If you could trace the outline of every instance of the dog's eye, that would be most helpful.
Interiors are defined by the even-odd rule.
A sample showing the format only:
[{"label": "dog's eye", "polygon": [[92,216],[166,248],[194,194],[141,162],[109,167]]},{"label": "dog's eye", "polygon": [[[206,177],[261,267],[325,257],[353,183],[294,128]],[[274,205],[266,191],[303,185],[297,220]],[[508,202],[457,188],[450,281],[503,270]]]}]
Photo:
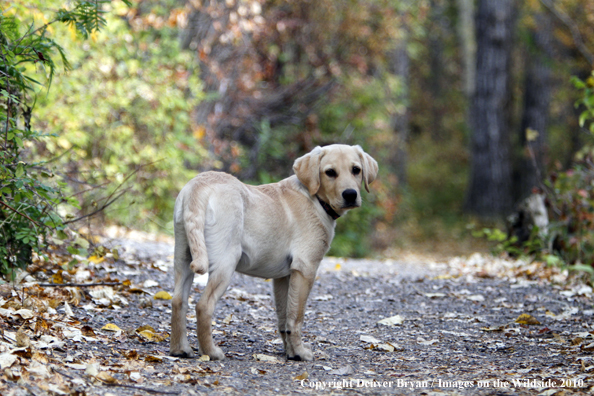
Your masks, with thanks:
[{"label": "dog's eye", "polygon": [[335,170],[333,169],[329,169],[325,171],[325,173],[328,177],[332,177],[333,178],[337,177],[337,174]]},{"label": "dog's eye", "polygon": [[357,175],[361,172],[361,168],[360,168],[356,166],[355,165],[352,169],[352,173],[355,175]]}]

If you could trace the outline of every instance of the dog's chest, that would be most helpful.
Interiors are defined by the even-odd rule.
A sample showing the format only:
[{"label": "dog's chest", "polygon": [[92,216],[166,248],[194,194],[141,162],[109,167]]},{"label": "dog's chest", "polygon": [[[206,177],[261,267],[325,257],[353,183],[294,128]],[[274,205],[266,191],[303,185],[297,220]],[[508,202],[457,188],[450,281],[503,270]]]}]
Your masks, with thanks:
[{"label": "dog's chest", "polygon": [[242,253],[241,258],[236,269],[237,271],[248,275],[265,278],[278,278],[290,275],[290,267],[293,259],[290,253],[283,249],[264,249],[260,250],[252,249],[245,249]]}]

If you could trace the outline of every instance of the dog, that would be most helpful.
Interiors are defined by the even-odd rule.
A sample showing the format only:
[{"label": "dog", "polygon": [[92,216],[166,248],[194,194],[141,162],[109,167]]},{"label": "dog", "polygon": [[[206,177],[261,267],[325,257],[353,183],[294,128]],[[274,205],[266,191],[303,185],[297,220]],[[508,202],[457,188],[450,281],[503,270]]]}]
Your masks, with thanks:
[{"label": "dog", "polygon": [[302,343],[301,333],[306,303],[322,258],[328,250],[334,236],[335,220],[349,210],[361,206],[361,184],[367,188],[375,180],[378,170],[377,162],[360,147],[336,144],[317,148],[293,162],[294,175],[276,183],[254,186],[244,184],[230,174],[209,171],[199,174],[182,189],[176,201],[174,211],[174,231],[175,235],[174,264],[175,282],[172,305],[170,356],[190,358],[195,356],[187,338],[186,315],[194,274],[209,274],[208,282],[196,306],[197,332],[201,354],[209,356],[211,360],[222,360],[225,356],[222,350],[213,344],[211,323],[215,305],[227,288],[235,271],[255,277],[272,278],[279,332],[288,359],[309,361],[313,360],[313,352]]}]

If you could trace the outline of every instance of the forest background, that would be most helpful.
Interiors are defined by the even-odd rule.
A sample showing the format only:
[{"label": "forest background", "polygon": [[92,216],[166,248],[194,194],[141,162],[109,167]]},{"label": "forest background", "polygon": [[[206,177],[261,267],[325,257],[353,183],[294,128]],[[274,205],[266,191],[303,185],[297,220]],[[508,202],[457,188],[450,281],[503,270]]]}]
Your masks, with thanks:
[{"label": "forest background", "polygon": [[[45,243],[69,239],[71,252],[91,254],[74,230],[87,234],[100,225],[110,224],[172,234],[172,208],[179,189],[198,172],[212,169],[230,172],[249,183],[268,183],[289,176],[293,161],[316,146],[334,143],[359,144],[380,162],[380,174],[362,208],[339,220],[330,254],[343,256],[394,255],[408,248],[457,254],[475,245],[472,235],[485,235],[513,254],[527,254],[591,270],[594,259],[594,175],[591,158],[594,105],[594,3],[587,0],[422,0],[413,2],[392,0],[222,0],[163,0],[99,1],[16,0],[2,4],[0,21],[2,157],[1,184],[2,271],[26,263]],[[496,228],[534,188],[545,194],[552,223],[545,237],[537,229],[521,246]]]}]

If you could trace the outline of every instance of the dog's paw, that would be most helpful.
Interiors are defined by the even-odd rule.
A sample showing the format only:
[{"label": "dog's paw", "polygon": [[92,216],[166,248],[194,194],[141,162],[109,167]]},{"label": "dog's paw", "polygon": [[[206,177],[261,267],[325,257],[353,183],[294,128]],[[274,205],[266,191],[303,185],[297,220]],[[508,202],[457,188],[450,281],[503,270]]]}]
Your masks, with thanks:
[{"label": "dog's paw", "polygon": [[217,347],[216,346],[213,350],[208,353],[205,353],[209,356],[210,360],[223,360],[225,359],[225,355],[221,348]]},{"label": "dog's paw", "polygon": [[208,270],[208,261],[204,262],[206,261],[201,259],[195,259],[197,260],[193,260],[190,264],[190,269],[195,273],[199,275],[205,274]]},{"label": "dog's paw", "polygon": [[189,350],[183,350],[179,349],[177,350],[171,350],[170,352],[170,356],[182,358],[193,358],[195,357],[194,353],[191,349]]},{"label": "dog's paw", "polygon": [[303,347],[295,350],[295,353],[292,355],[287,355],[288,360],[303,361],[312,361],[313,359],[313,353],[310,349]]}]

